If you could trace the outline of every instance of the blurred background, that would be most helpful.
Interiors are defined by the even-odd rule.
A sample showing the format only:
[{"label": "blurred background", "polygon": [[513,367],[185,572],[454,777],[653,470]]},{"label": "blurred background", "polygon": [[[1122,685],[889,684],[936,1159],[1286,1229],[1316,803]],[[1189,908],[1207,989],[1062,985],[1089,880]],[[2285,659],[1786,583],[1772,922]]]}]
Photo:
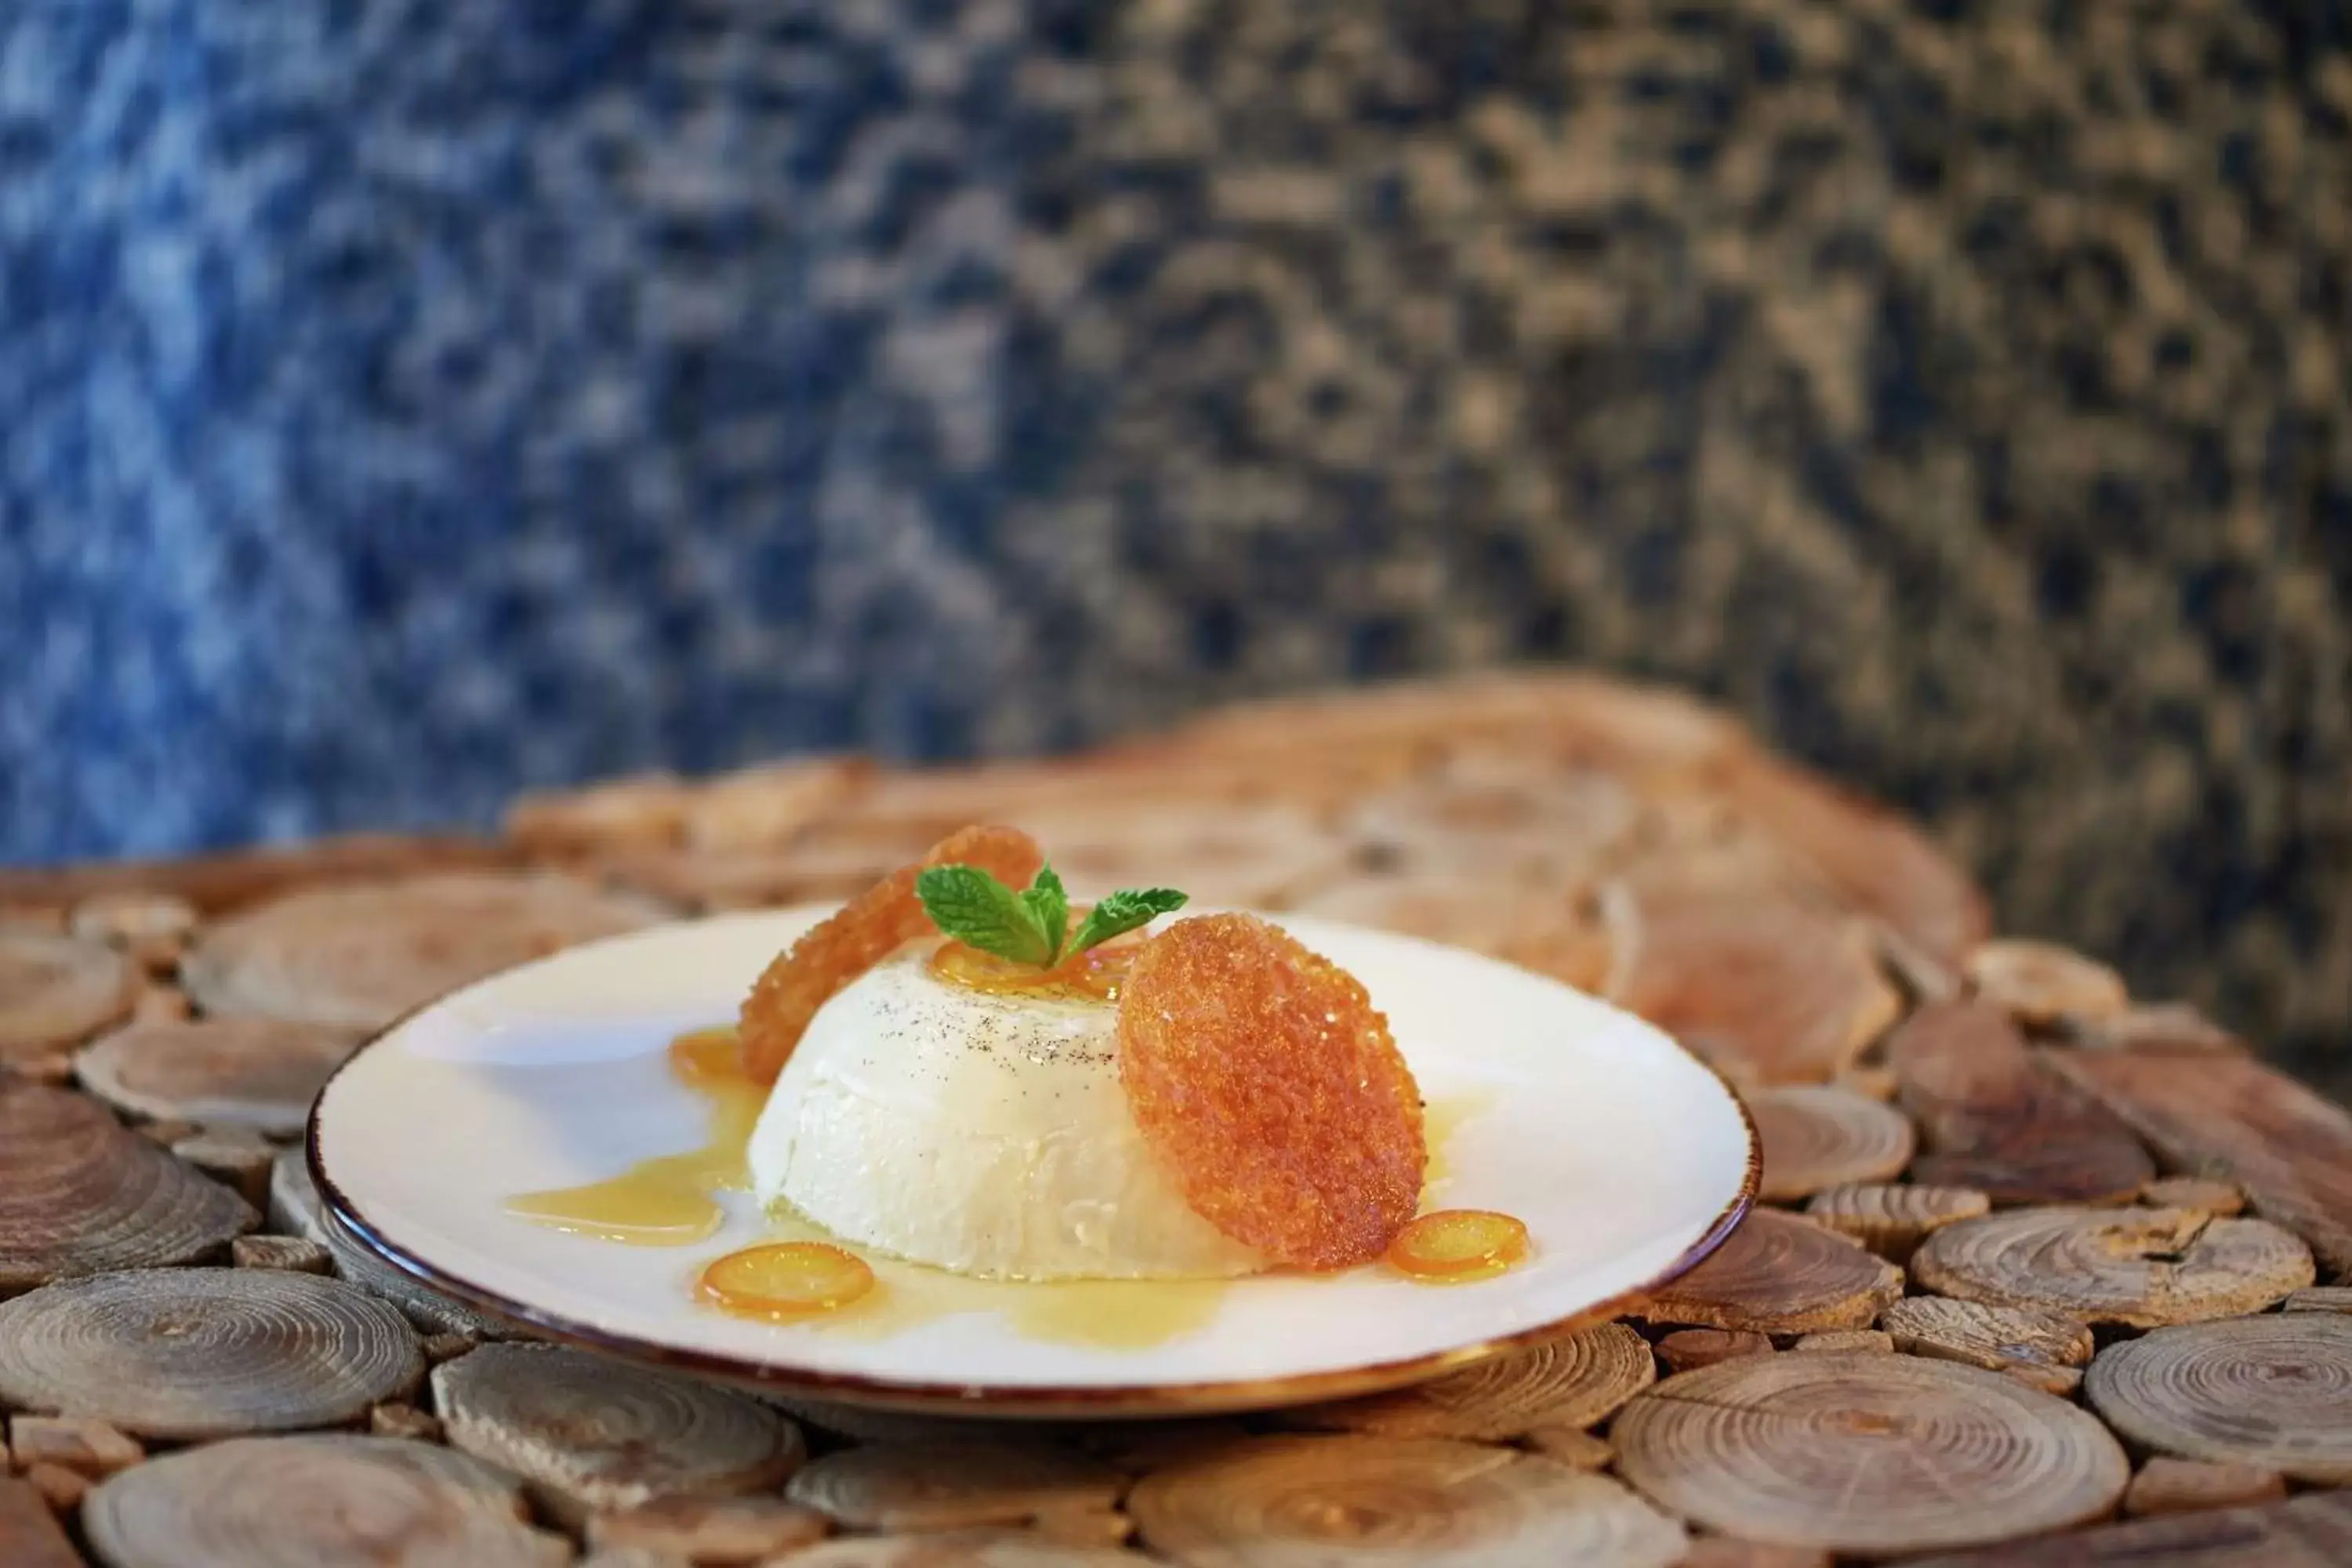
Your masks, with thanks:
[{"label": "blurred background", "polygon": [[810,747],[924,758],[1068,748],[1243,695],[1510,662],[1571,662],[1675,682],[1723,701],[1783,750],[1922,817],[1988,884],[2005,929],[2063,938],[2117,962],[2140,991],[2195,996],[2293,1061],[2345,1048],[2352,994],[2352,6],[2326,0],[1320,4],[1301,0],[786,4],[765,0],[16,0],[0,9],[0,861],[169,851],[354,826],[489,823],[513,791],[657,765],[700,771]]}]

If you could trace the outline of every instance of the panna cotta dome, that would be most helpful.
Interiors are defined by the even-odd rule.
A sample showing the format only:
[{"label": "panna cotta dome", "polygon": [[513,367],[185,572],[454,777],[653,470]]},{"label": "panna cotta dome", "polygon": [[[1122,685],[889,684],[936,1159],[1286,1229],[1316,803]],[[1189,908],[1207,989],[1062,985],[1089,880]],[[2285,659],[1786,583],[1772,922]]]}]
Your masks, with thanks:
[{"label": "panna cotta dome", "polygon": [[1138,1126],[1118,1073],[1117,1003],[1066,989],[981,989],[934,970],[937,941],[906,947],[845,986],[818,1010],[777,1079],[748,1150],[756,1195],[763,1206],[785,1205],[854,1246],[968,1275],[1029,1279],[1216,1278],[1252,1273],[1266,1266],[1263,1255],[1222,1233],[1192,1208]]}]

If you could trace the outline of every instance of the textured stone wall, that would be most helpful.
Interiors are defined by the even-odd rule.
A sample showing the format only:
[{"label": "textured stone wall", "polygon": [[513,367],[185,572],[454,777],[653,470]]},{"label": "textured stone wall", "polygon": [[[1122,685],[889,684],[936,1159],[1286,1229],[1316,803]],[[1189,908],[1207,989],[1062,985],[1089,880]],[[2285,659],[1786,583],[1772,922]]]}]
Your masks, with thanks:
[{"label": "textured stone wall", "polygon": [[2352,13],[2340,4],[361,4],[286,8],[162,1],[6,7],[0,35],[0,855],[24,858],[489,814],[514,787],[661,763],[699,768],[808,744],[929,755],[1067,745],[1241,693],[1514,659],[1575,659],[1697,685],[1800,755],[1927,816],[1981,870],[2009,928],[2065,936],[2307,1056],[2352,1024]]}]

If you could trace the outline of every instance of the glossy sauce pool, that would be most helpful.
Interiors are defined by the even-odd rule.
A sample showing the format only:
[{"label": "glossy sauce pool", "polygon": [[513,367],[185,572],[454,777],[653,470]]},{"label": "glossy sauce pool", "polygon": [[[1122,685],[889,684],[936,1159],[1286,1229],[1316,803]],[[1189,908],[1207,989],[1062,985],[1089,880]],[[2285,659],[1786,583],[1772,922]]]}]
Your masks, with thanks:
[{"label": "glossy sauce pool", "polygon": [[[865,1338],[884,1338],[929,1321],[962,1313],[993,1312],[1032,1340],[1103,1349],[1140,1349],[1167,1342],[1206,1325],[1234,1282],[1230,1279],[1024,1281],[973,1279],[845,1247],[838,1238],[794,1215],[769,1215],[761,1242],[737,1253],[714,1256],[687,1271],[681,1294],[711,1310]],[[504,1205],[509,1214],[551,1228],[631,1246],[686,1247],[714,1236],[728,1218],[718,1194],[750,1190],[747,1147],[768,1092],[742,1074],[733,1028],[723,1026],[680,1035],[667,1049],[671,1075],[709,1100],[709,1137],[700,1148],[646,1160],[604,1182],[519,1194]],[[814,1243],[865,1262],[874,1279],[863,1294],[793,1315],[746,1300],[739,1307],[700,1283],[708,1272],[780,1243]],[[1115,999],[1128,953],[1112,947],[1094,964],[1073,964],[1036,980],[1004,976],[984,954],[945,961],[964,969],[951,977],[982,988],[1084,994]],[[1483,1095],[1429,1102],[1423,1116],[1429,1157],[1423,1194],[1432,1195],[1450,1176],[1449,1143],[1456,1130],[1492,1099]]]}]

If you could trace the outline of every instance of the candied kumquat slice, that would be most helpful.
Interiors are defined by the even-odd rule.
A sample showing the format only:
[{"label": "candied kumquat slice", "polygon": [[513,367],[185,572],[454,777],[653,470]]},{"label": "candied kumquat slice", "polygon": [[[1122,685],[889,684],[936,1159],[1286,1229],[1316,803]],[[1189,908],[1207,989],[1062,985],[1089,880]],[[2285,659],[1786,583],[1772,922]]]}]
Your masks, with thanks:
[{"label": "candied kumquat slice", "polygon": [[1416,1210],[1427,1164],[1419,1092],[1384,1019],[1356,979],[1271,923],[1245,914],[1221,914],[1182,920],[1144,943],[1133,961],[1118,1001],[1119,1071],[1133,1115],[1190,1205],[1218,1230],[1282,1263],[1318,1270],[1341,1268],[1377,1258]]},{"label": "candied kumquat slice", "polygon": [[875,1276],[865,1260],[840,1247],[815,1242],[792,1242],[759,1246],[727,1254],[707,1265],[700,1276],[697,1290],[703,1299],[736,1314],[789,1320],[835,1310],[865,1296],[875,1287]]},{"label": "candied kumquat slice", "polygon": [[1488,1278],[1503,1272],[1526,1257],[1529,1235],[1523,1221],[1492,1210],[1437,1210],[1412,1221],[1400,1231],[1387,1251],[1388,1261],[1399,1271],[1432,1283],[1459,1283]]},{"label": "candied kumquat slice", "polygon": [[1025,887],[1043,863],[1042,850],[1025,832],[1005,826],[969,826],[939,842],[916,864],[899,868],[802,936],[761,974],[742,1007],[739,1023],[746,1073],[757,1082],[773,1082],[822,1004],[902,944],[934,930],[915,889],[922,869],[940,865],[969,865],[986,871],[1012,886]]}]

